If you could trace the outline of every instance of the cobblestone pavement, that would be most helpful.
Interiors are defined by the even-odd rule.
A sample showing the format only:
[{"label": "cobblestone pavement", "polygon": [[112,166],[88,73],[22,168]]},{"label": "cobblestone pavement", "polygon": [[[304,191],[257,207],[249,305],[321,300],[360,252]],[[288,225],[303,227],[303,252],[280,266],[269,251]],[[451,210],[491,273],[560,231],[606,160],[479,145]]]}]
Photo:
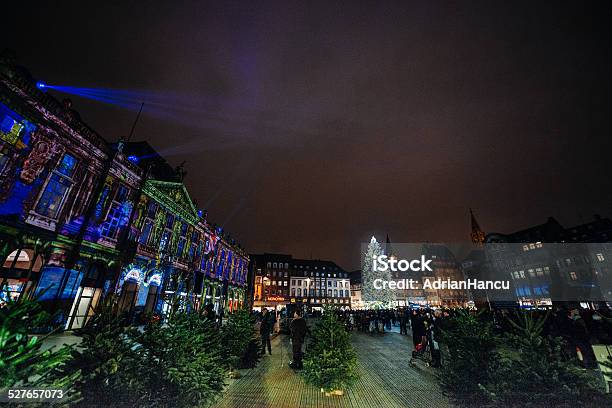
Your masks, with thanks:
[{"label": "cobblestone pavement", "polygon": [[450,405],[448,401],[441,393],[431,371],[410,365],[411,338],[394,333],[388,333],[382,336],[372,336],[360,333],[353,333],[353,340],[358,356],[360,379],[353,389],[340,396],[325,397],[319,390],[310,385],[304,383],[300,375],[287,367],[290,357],[289,342],[287,336],[281,336],[273,340],[273,356],[265,356],[255,369],[243,371],[243,377],[232,381],[214,408],[268,408],[336,408],[345,407],[349,408],[366,407],[378,408],[413,407],[425,407],[429,408],[446,407]]}]

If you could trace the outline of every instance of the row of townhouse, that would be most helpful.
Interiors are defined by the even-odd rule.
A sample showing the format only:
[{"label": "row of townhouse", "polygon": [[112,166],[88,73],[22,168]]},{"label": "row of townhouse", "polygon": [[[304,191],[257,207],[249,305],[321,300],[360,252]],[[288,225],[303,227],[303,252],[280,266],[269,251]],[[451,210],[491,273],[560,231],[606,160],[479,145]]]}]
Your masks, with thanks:
[{"label": "row of townhouse", "polygon": [[246,297],[248,254],[219,228],[207,221],[206,213],[196,208],[182,181],[184,173],[175,170],[145,142],[125,143],[109,143],[83,122],[68,100],[60,102],[38,88],[29,73],[6,54],[1,54],[0,63],[0,302],[31,295],[37,296],[47,311],[57,314],[57,325],[66,329],[80,328],[94,312],[101,299],[112,293],[118,296],[120,310],[131,313],[142,312],[167,313],[170,307],[197,308],[211,302],[217,310],[230,310],[242,306]]}]

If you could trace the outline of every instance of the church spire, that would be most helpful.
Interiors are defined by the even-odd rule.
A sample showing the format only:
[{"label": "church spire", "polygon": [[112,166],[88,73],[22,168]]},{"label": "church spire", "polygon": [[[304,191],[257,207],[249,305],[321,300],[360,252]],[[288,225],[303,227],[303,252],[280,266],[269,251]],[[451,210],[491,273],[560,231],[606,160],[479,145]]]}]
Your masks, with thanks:
[{"label": "church spire", "polygon": [[385,254],[389,256],[393,256],[393,252],[392,250],[391,243],[388,233],[386,237],[385,248]]},{"label": "church spire", "polygon": [[470,233],[472,243],[479,245],[483,245],[485,238],[485,234],[481,229],[477,221],[471,208],[468,210],[470,211],[471,221],[471,235]]}]

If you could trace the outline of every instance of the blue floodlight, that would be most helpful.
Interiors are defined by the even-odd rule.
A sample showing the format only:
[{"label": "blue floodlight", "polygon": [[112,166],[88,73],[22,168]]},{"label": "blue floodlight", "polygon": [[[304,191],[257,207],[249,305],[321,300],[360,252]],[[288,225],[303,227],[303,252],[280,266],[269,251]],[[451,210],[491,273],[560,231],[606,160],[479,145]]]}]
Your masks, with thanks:
[{"label": "blue floodlight", "polygon": [[39,81],[35,83],[37,88],[42,90],[48,86],[44,83],[45,82]]},{"label": "blue floodlight", "polygon": [[139,162],[139,158],[137,156],[131,155],[129,157],[128,155],[128,160],[134,163],[138,163]]}]

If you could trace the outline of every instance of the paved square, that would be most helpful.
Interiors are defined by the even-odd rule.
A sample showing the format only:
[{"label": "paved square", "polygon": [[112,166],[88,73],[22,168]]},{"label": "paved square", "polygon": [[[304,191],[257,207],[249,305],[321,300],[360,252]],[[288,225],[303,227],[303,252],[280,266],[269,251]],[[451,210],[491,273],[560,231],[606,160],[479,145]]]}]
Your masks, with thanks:
[{"label": "paved square", "polygon": [[425,407],[430,408],[450,406],[448,399],[442,395],[435,379],[430,372],[410,365],[411,338],[394,333],[388,333],[383,336],[372,336],[356,332],[351,336],[358,355],[358,367],[360,378],[357,384],[343,396],[326,397],[317,389],[303,381],[302,377],[287,366],[291,357],[288,336],[280,336],[273,340],[273,355],[264,357],[256,369],[243,371],[244,377],[232,382],[216,405],[215,408],[262,408],[266,407],[277,408],[373,407],[377,408],[386,407]]}]

